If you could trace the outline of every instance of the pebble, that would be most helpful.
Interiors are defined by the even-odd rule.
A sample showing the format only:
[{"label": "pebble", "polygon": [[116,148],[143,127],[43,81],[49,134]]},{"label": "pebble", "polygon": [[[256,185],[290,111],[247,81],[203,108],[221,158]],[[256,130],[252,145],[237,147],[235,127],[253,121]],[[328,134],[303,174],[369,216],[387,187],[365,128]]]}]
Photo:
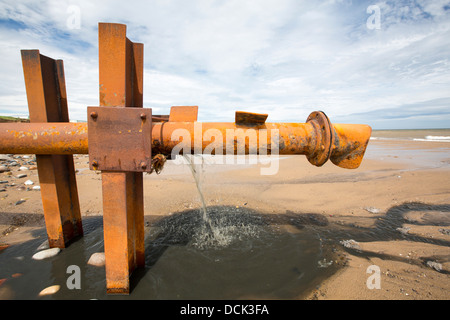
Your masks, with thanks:
[{"label": "pebble", "polygon": [[360,248],[359,243],[352,239],[348,240],[343,240],[339,242],[344,246],[344,247],[352,249],[361,250],[361,246]]},{"label": "pebble", "polygon": [[104,266],[105,264],[105,256],[104,252],[98,252],[92,254],[87,263],[87,264],[95,266]]},{"label": "pebble", "polygon": [[40,190],[41,189],[40,186],[33,186],[33,188],[31,189],[36,190]]},{"label": "pebble", "polygon": [[34,260],[41,260],[52,257],[56,256],[62,250],[59,248],[51,248],[39,252],[33,255],[32,258]]},{"label": "pebble", "polygon": [[412,229],[408,227],[400,228],[401,227],[395,229],[404,235],[407,235],[409,230]]},{"label": "pebble", "polygon": [[0,154],[0,161],[11,161],[14,159],[10,156],[5,154]]},{"label": "pebble", "polygon": [[27,200],[23,199],[21,199],[15,203],[15,205],[19,205],[25,202]]},{"label": "pebble", "polygon": [[25,171],[29,170],[28,167],[22,166],[17,170],[21,171]]},{"label": "pebble", "polygon": [[27,177],[27,174],[20,174],[16,176],[18,178],[22,178]]},{"label": "pebble", "polygon": [[332,260],[328,261],[324,258],[323,260],[319,260],[318,263],[318,267],[321,268],[326,268],[333,264],[333,261]]},{"label": "pebble", "polygon": [[9,182],[6,180],[2,180],[1,179],[0,184],[4,184]]},{"label": "pebble", "polygon": [[1,165],[0,168],[0,173],[7,172],[5,171],[9,171],[11,170],[7,167],[3,165]]},{"label": "pebble", "polygon": [[439,272],[442,271],[442,264],[438,263],[434,261],[427,261],[427,266],[428,266],[434,269]]},{"label": "pebble", "polygon": [[60,285],[55,285],[48,287],[42,290],[39,294],[39,296],[43,296],[50,295],[54,294],[60,290]]},{"label": "pebble", "polygon": [[380,209],[373,207],[365,207],[364,209],[369,212],[375,214],[380,213],[381,211]]},{"label": "pebble", "polygon": [[29,180],[28,180],[23,183],[26,185],[32,185],[35,183],[33,181]]}]

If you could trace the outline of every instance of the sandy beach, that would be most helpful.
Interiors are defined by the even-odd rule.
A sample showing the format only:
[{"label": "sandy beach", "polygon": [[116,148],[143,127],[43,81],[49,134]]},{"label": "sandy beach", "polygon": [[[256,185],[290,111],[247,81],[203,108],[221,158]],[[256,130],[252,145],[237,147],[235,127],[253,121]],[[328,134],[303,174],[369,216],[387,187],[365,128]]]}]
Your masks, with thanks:
[{"label": "sandy beach", "polygon": [[[384,299],[388,300],[419,299],[450,299],[450,143],[438,141],[377,140],[372,139],[360,168],[353,170],[340,169],[329,162],[322,167],[313,167],[304,156],[280,156],[278,173],[274,175],[261,175],[261,168],[269,164],[243,165],[224,165],[204,164],[202,171],[202,189],[207,206],[228,206],[248,208],[269,215],[291,215],[320,217],[320,228],[328,230],[340,258],[336,263],[341,265],[338,271],[301,296],[300,299]],[[33,230],[45,228],[40,192],[30,188],[39,185],[37,171],[33,165],[23,163],[33,158],[18,156],[17,161],[30,170],[18,171],[20,165],[0,174],[2,192],[0,192],[0,248],[22,243],[33,238]],[[167,162],[162,174],[145,175],[144,182],[145,204],[145,217],[148,222],[158,216],[166,216],[189,209],[200,208],[199,196],[188,166]],[[101,173],[88,170],[88,155],[75,155],[74,160],[77,171],[77,181],[82,217],[98,216],[102,215]],[[375,265],[380,269],[379,288],[369,288],[367,282],[372,273],[369,267]],[[387,237],[383,232],[384,228],[392,230]],[[32,180],[33,185],[23,185],[26,180]],[[286,226],[287,232],[297,232],[290,227]],[[16,178],[21,173],[28,175],[22,178]],[[1,295],[2,287],[0,283],[0,298],[9,298]]]}]

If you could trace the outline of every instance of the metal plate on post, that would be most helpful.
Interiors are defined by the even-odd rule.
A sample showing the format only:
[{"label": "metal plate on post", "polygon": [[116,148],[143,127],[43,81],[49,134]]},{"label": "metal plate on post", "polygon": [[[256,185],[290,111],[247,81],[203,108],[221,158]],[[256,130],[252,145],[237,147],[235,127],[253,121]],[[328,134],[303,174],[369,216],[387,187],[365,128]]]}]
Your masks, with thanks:
[{"label": "metal plate on post", "polygon": [[263,114],[255,113],[240,111],[236,111],[235,114],[235,123],[238,125],[263,125],[266,121],[268,114]]},{"label": "metal plate on post", "polygon": [[169,120],[171,122],[193,122],[197,121],[198,113],[198,106],[172,106],[170,111]]},{"label": "metal plate on post", "polygon": [[151,141],[152,119],[152,110],[149,108],[141,108],[93,107],[88,107],[88,130],[89,152],[90,169],[94,170],[124,172],[146,172],[151,170]]}]

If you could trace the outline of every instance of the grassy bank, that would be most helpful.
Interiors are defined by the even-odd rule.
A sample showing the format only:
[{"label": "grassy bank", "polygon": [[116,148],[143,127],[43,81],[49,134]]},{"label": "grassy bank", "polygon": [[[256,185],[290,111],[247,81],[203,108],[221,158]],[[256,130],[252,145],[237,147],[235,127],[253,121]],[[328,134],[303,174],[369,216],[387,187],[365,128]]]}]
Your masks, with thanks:
[{"label": "grassy bank", "polygon": [[18,117],[4,116],[0,116],[0,123],[3,122],[30,122],[29,119],[17,118]]}]

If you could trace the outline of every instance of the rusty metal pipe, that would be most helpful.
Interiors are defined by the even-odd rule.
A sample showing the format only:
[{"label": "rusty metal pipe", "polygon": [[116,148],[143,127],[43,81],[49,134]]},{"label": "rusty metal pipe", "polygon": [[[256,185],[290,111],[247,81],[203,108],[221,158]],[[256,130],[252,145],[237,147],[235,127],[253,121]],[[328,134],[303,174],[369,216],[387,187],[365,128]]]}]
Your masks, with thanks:
[{"label": "rusty metal pipe", "polygon": [[[278,153],[282,155],[293,154],[305,154],[313,165],[322,166],[329,158],[335,165],[345,168],[357,168],[361,162],[371,134],[371,129],[368,125],[350,124],[332,124],[330,128],[332,132],[330,146],[325,146],[323,129],[315,123],[310,121],[306,123],[268,123],[252,126],[244,126],[228,122],[165,122],[153,123],[152,132],[152,149],[154,154],[161,153],[169,156],[175,147],[180,148],[180,153],[198,153],[209,152],[213,154],[260,154],[262,146],[267,153],[271,155],[274,142],[278,142]],[[88,154],[88,135],[87,124],[83,123],[1,123],[0,128],[0,153],[15,154]],[[181,148],[183,143],[186,138],[185,145],[185,149]],[[329,148],[330,154],[323,156]],[[277,132],[276,140],[273,132]]]},{"label": "rusty metal pipe", "polygon": [[[278,142],[276,153],[283,155],[306,155],[309,161],[316,166],[322,166],[329,158],[336,165],[343,168],[351,169],[358,168],[362,160],[371,135],[371,126],[356,124],[332,124],[330,130],[332,131],[329,146],[326,146],[321,128],[310,122],[304,123],[267,123],[256,126],[241,126],[233,123],[166,122],[153,124],[152,135],[152,148],[153,152],[169,155],[178,145],[182,152],[196,153],[211,152],[211,154],[260,154],[261,148],[269,154],[273,154],[274,143]],[[190,136],[185,149],[181,148],[182,141],[186,138],[184,132],[189,132]],[[202,139],[196,141],[196,136],[201,135]],[[327,150],[328,148],[330,154],[324,155]],[[238,131],[242,130],[239,136]]]},{"label": "rusty metal pipe", "polygon": [[88,132],[86,123],[51,122],[49,123],[0,123],[0,154],[88,154]]},{"label": "rusty metal pipe", "polygon": [[[279,149],[281,154],[306,154],[310,152],[315,138],[312,125],[307,123],[266,123],[262,125],[250,126],[243,126],[228,122],[168,122],[162,123],[153,123],[152,134],[152,150],[158,150],[158,153],[170,154],[175,147],[181,143],[187,143],[186,150],[190,149],[191,153],[195,153],[213,150],[212,154],[230,154],[241,154],[258,153],[257,147],[263,144],[267,149],[267,154],[271,154],[272,145],[275,141],[274,130],[277,130],[279,137],[278,141],[280,145]],[[186,137],[185,132],[189,133],[188,142],[184,141]],[[241,143],[242,148],[240,150],[238,143]]]}]

